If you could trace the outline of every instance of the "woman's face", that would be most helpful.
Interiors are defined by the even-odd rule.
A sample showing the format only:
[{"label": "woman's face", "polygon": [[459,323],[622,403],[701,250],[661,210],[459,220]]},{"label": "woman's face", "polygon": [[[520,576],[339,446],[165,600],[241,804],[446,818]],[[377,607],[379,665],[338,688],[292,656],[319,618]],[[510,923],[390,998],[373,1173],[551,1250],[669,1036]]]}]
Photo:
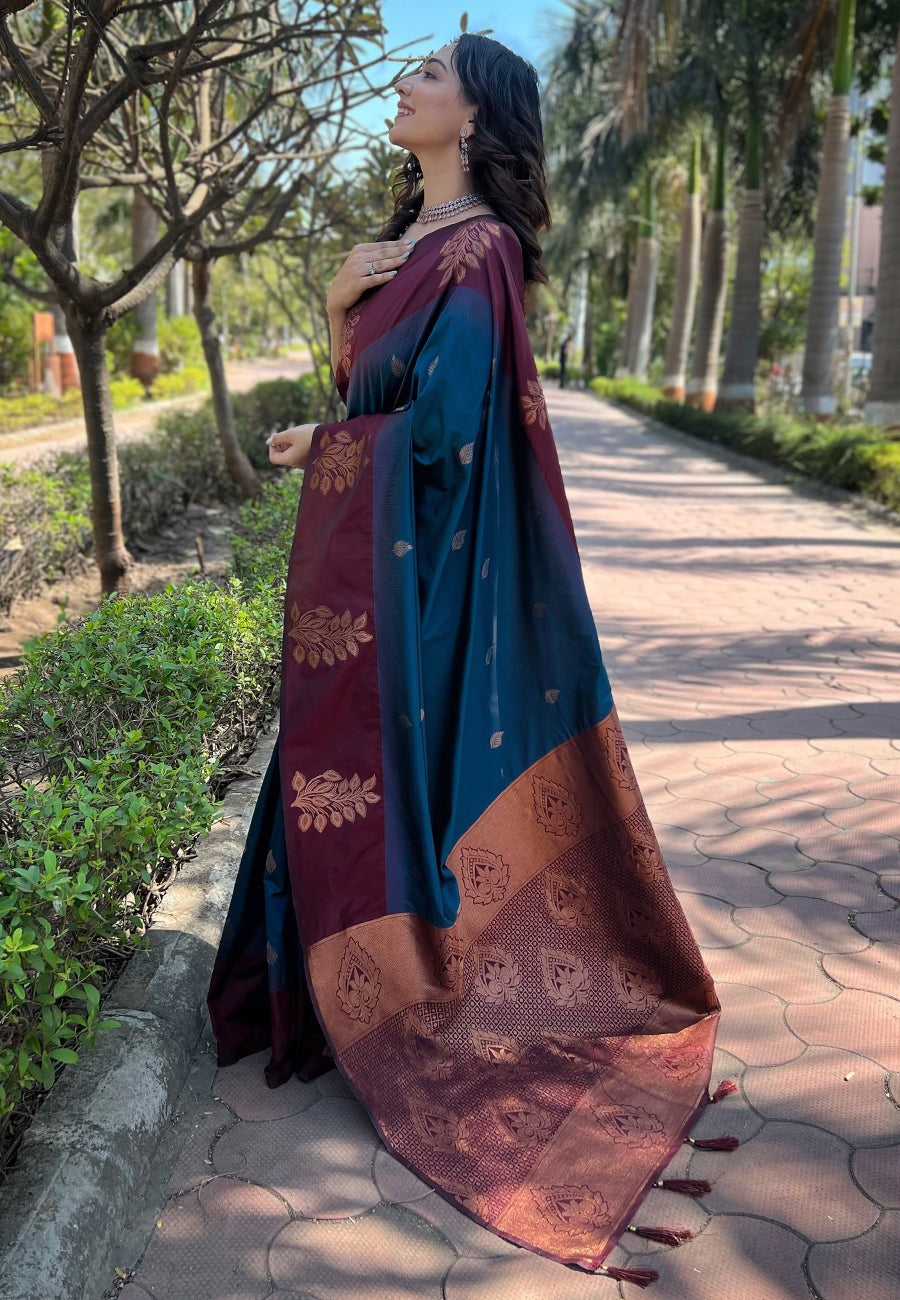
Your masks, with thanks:
[{"label": "woman's face", "polygon": [[466,103],[454,65],[455,46],[448,44],[427,57],[415,72],[398,80],[394,87],[401,103],[388,137],[391,142],[417,155],[451,146],[457,149],[461,130],[465,127],[468,135],[472,133],[475,107]]}]

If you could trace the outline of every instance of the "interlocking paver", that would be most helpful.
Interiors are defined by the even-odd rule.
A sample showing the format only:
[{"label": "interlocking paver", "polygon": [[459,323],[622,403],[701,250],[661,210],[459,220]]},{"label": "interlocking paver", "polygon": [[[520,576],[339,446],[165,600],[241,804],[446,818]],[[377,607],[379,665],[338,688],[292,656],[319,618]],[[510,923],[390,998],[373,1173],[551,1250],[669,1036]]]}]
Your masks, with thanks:
[{"label": "interlocking paver", "polygon": [[893,901],[883,893],[878,877],[865,869],[845,864],[819,861],[805,871],[791,872],[771,872],[768,877],[768,883],[775,890],[788,895],[816,898],[845,907],[848,911],[865,910],[887,910],[893,907]]},{"label": "interlocking paver", "polygon": [[853,989],[843,990],[831,1003],[823,1005],[798,1005],[787,1008],[785,1015],[791,1030],[809,1044],[840,1046],[876,1061],[889,1071],[900,1069],[900,1003],[896,999]]},{"label": "interlocking paver", "polygon": [[810,1047],[800,1058],[776,1067],[749,1067],[742,1078],[742,1087],[751,1105],[762,1115],[769,1119],[804,1121],[821,1127],[852,1144],[867,1146],[900,1143],[900,1112],[885,1094],[883,1067],[841,1048]]},{"label": "interlocking paver", "polygon": [[[629,1267],[654,1268],[661,1276],[649,1292],[654,1300],[721,1300],[729,1295],[748,1300],[795,1300],[808,1294],[802,1275],[802,1263],[807,1251],[806,1242],[798,1235],[775,1223],[736,1214],[721,1214],[712,1219],[706,1231],[672,1251],[631,1255]],[[629,1298],[632,1293],[628,1288],[624,1293]]]},{"label": "interlocking paver", "polygon": [[810,1124],[768,1121],[757,1136],[740,1149],[739,1157],[726,1160],[717,1153],[698,1151],[692,1166],[693,1176],[708,1178],[714,1187],[704,1202],[711,1211],[758,1214],[818,1241],[841,1240],[866,1230],[876,1222],[880,1209],[858,1190],[849,1174],[850,1147],[846,1142]]},{"label": "interlocking paver", "polygon": [[320,1098],[314,1106],[296,1114],[257,1124],[244,1122],[229,1130],[216,1144],[213,1155],[216,1170],[241,1169],[241,1176],[272,1188],[295,1212],[319,1219],[345,1218],[365,1212],[382,1200],[371,1175],[372,1162],[379,1143],[371,1122],[358,1101],[342,1098]]},{"label": "interlocking paver", "polygon": [[734,915],[735,922],[752,933],[783,938],[806,944],[823,952],[849,952],[868,947],[870,942],[850,925],[848,908],[822,900],[791,895],[774,907],[736,909]]},{"label": "interlocking paver", "polygon": [[318,1300],[362,1300],[366,1297],[378,1300],[441,1300],[441,1283],[456,1255],[443,1237],[405,1207],[381,1205],[359,1219],[317,1222],[306,1220],[291,1221],[277,1236],[269,1252],[269,1265],[277,1290],[308,1292]]},{"label": "interlocking paver", "polygon": [[791,1060],[802,1054],[806,1044],[788,1028],[783,1015],[784,1008],[781,1000],[771,993],[742,984],[719,980],[717,988],[723,1011],[718,1037],[721,1046],[747,1064],[772,1065]]},{"label": "interlocking paver", "polygon": [[851,1160],[851,1170],[865,1193],[877,1203],[887,1208],[900,1209],[900,1178],[897,1173],[900,1168],[900,1141],[896,1146],[857,1150]]},{"label": "interlocking paver", "polygon": [[173,1300],[260,1300],[270,1292],[266,1263],[270,1243],[289,1220],[288,1208],[268,1190],[233,1179],[220,1177],[170,1202],[142,1261],[137,1279],[153,1296]]},{"label": "interlocking paver", "polygon": [[809,1269],[812,1280],[823,1300],[844,1300],[848,1297],[863,1297],[867,1300],[896,1300],[900,1273],[900,1213],[889,1211],[871,1231],[853,1240],[835,1245],[817,1244],[810,1250]]},{"label": "interlocking paver", "polygon": [[821,971],[819,953],[809,946],[778,938],[751,936],[742,946],[724,951],[709,952],[706,956],[707,964],[715,979],[750,986],[775,995],[787,1003],[829,1002],[839,994],[840,988]]},{"label": "interlocking paver", "polygon": [[822,958],[822,967],[832,979],[845,988],[860,989],[894,998],[900,988],[900,948],[877,945],[858,954],[825,954]]},{"label": "interlocking paver", "polygon": [[[723,1010],[712,1083],[734,1078],[741,1090],[706,1109],[691,1131],[699,1139],[731,1134],[743,1143],[733,1154],[679,1147],[662,1176],[709,1179],[714,1190],[701,1201],[655,1189],[633,1217],[637,1224],[688,1227],[697,1235],[676,1250],[627,1235],[606,1263],[659,1270],[653,1300],[798,1300],[811,1295],[805,1259],[819,1300],[894,1300],[899,1271],[900,947],[900,705],[887,697],[900,671],[900,532],[859,512],[803,497],[577,393],[547,392],[589,592],[632,757],[675,884],[717,982]],[[629,1284],[579,1273],[507,1244],[463,1217],[383,1150],[339,1072],[269,1091],[262,1054],[216,1074],[213,1091],[191,1119],[156,1232],[123,1295],[136,1300],[253,1300],[262,1295],[289,1300],[613,1300],[638,1294]]]}]

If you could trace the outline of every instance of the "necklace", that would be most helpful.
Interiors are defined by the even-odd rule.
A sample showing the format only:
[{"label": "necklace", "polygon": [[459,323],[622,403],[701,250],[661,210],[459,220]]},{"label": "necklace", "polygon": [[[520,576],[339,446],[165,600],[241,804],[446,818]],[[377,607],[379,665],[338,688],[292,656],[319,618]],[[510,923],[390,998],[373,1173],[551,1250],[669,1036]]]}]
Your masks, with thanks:
[{"label": "necklace", "polygon": [[424,208],[420,211],[416,219],[420,223],[425,224],[455,215],[471,207],[477,206],[485,202],[484,198],[478,194],[468,193],[451,200]]}]

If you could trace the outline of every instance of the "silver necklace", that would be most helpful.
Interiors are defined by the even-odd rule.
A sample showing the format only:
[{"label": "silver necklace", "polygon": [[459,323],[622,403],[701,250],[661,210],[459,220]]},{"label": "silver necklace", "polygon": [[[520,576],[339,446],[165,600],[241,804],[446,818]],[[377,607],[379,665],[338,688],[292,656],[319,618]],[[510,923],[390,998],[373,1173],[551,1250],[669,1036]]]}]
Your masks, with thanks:
[{"label": "silver necklace", "polygon": [[468,193],[451,200],[424,208],[418,214],[416,221],[425,224],[455,215],[471,207],[480,205],[485,202],[484,198],[478,194]]}]

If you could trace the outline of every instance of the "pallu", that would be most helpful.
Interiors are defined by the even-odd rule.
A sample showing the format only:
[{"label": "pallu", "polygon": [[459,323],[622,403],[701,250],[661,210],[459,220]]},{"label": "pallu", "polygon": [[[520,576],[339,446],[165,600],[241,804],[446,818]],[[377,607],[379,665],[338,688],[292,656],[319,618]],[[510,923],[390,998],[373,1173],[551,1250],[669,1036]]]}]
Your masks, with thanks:
[{"label": "pallu", "polygon": [[705,1106],[719,1009],[714,987],[670,881],[632,769],[605,672],[546,406],[526,329],[522,252],[512,228],[493,218],[473,217],[425,235],[391,283],[367,292],[346,316],[335,375],[348,417],[316,428],[303,482],[287,587],[280,732],[253,822],[214,971],[209,1002],[222,1066],[270,1046],[269,1085],[338,1065],[391,1153],[441,1194],[495,1233],[558,1260],[597,1270]]}]

